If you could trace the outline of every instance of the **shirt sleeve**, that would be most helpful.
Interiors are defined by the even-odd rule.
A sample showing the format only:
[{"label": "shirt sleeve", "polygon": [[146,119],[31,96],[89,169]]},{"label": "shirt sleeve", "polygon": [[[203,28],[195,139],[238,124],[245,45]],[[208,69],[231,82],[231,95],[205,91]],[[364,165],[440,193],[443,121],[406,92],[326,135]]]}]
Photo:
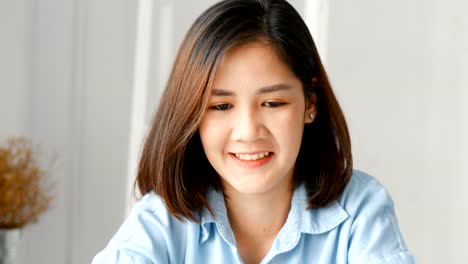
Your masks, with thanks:
[{"label": "shirt sleeve", "polygon": [[394,208],[394,203],[386,189],[374,179],[364,184],[364,189],[358,195],[359,205],[356,210],[350,234],[349,243],[348,260],[350,264],[368,263],[375,264],[415,264],[416,260],[407,247],[402,237]]},{"label": "shirt sleeve", "polygon": [[92,264],[128,264],[132,263],[143,264],[162,264],[169,263],[170,255],[166,242],[171,235],[170,232],[169,217],[165,211],[158,202],[153,200],[147,201],[144,199],[135,205],[130,214],[104,249],[97,254],[92,261]]}]

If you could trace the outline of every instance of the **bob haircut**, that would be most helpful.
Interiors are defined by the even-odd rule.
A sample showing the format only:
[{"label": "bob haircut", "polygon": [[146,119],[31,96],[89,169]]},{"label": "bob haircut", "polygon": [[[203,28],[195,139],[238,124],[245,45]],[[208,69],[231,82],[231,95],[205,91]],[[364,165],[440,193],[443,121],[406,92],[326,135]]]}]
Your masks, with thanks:
[{"label": "bob haircut", "polygon": [[296,183],[305,182],[309,193],[309,208],[317,208],[324,207],[335,201],[343,192],[351,176],[352,170],[352,159],[350,137],[344,116],[332,89],[309,30],[297,11],[286,0],[224,0],[212,6],[199,16],[187,33],[179,49],[173,68],[151,125],[147,133],[141,150],[136,182],[142,195],[152,191],[159,195],[172,215],[181,220],[184,219],[199,222],[198,214],[204,206],[213,214],[206,197],[207,187],[221,188],[220,178],[207,160],[200,139],[198,128],[207,106],[216,69],[224,54],[232,47],[254,42],[264,42],[272,46],[281,58],[302,83],[306,100],[310,100],[315,94],[317,115],[313,123],[306,124],[298,157],[295,166],[294,179]]}]

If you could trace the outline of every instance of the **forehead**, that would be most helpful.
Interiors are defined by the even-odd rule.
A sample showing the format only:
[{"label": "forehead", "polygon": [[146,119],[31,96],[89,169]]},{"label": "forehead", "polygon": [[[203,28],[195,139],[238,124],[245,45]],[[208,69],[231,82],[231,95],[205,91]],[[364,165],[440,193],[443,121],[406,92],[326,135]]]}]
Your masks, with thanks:
[{"label": "forehead", "polygon": [[268,43],[262,42],[254,42],[233,47],[227,51],[220,61],[214,76],[214,87],[223,86],[218,88],[231,88],[226,86],[233,84],[237,86],[243,85],[252,86],[265,86],[274,84],[279,82],[283,83],[285,82],[298,81],[298,79],[287,64],[283,60],[277,51],[275,47]]}]

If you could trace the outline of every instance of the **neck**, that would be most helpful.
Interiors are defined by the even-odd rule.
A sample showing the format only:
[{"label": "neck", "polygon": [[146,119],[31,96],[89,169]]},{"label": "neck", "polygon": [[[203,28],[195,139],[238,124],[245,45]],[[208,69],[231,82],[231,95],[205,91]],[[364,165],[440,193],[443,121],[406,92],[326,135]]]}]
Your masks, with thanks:
[{"label": "neck", "polygon": [[227,193],[226,204],[228,214],[231,227],[237,240],[243,238],[256,239],[273,240],[284,224],[290,211],[293,189],[292,185],[285,188],[280,188],[280,190],[259,194],[243,194],[236,192],[231,192]]}]

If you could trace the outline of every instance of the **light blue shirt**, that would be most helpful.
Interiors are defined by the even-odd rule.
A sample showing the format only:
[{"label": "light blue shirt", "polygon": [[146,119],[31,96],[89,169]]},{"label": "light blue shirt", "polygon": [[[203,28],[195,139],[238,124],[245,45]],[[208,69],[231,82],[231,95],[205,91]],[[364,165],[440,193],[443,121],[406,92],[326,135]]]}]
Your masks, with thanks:
[{"label": "light blue shirt", "polygon": [[[293,194],[290,211],[286,221],[261,263],[274,263],[363,264],[380,263],[397,264],[416,263],[415,259],[406,246],[400,231],[392,200],[385,188],[375,179],[359,171],[354,171],[351,180],[339,199],[326,208],[307,210],[307,192],[304,185],[298,186]],[[200,223],[178,220],[170,214],[159,197],[153,193],[146,194],[134,207],[131,213],[104,250],[94,257],[92,264],[130,263],[243,263],[236,246],[236,241],[228,220],[223,194],[211,188],[208,193],[208,200],[216,214],[216,219],[206,209],[201,212]]]}]

